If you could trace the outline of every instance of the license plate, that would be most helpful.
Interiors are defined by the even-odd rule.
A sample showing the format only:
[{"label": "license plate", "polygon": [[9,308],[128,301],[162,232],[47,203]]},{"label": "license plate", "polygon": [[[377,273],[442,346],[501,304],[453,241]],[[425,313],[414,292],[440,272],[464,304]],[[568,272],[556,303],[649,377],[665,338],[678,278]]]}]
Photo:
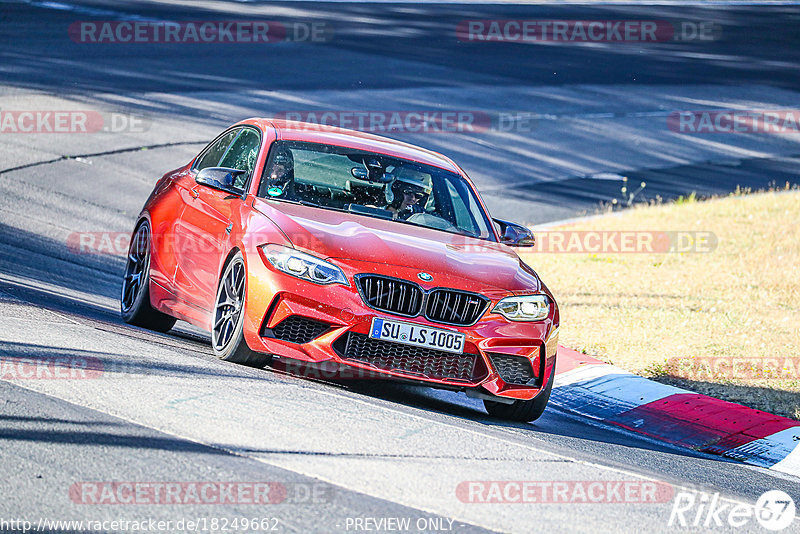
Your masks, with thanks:
[{"label": "license plate", "polygon": [[409,345],[434,349],[459,354],[463,353],[465,338],[465,334],[459,332],[381,318],[373,318],[369,337]]}]

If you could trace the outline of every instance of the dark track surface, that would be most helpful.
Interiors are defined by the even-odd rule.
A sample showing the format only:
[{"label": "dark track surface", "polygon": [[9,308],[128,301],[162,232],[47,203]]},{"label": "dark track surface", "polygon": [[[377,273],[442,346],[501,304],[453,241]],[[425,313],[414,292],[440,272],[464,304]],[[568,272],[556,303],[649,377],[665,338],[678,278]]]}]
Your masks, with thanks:
[{"label": "dark track surface", "polygon": [[[334,384],[244,368],[213,359],[205,335],[184,325],[164,336],[122,324],[117,311],[122,261],[119,257],[72,253],[65,244],[70,233],[82,231],[128,232],[156,177],[188,160],[214,132],[241,117],[242,110],[321,109],[362,94],[373,109],[398,109],[391,106],[448,106],[447,101],[414,101],[439,88],[449,88],[483,109],[507,109],[503,102],[481,101],[482,91],[529,85],[542,91],[553,110],[563,98],[566,114],[630,112],[599,92],[592,101],[570,102],[559,91],[575,84],[603,85],[618,93],[708,84],[730,89],[747,83],[762,92],[796,90],[800,77],[800,9],[793,7],[512,6],[320,3],[200,2],[178,6],[156,2],[68,1],[73,10],[43,8],[35,2],[0,3],[0,109],[40,109],[49,98],[145,114],[153,123],[149,132],[117,136],[0,136],[7,160],[0,164],[0,350],[3,358],[89,357],[123,366],[120,375],[84,381],[30,380],[0,381],[0,447],[4,476],[0,484],[0,518],[61,519],[254,515],[248,506],[84,506],[68,500],[68,488],[77,481],[275,480],[290,484],[324,484],[335,497],[312,505],[288,504],[256,512],[280,518],[284,531],[344,531],[346,517],[454,518],[453,531],[667,532],[671,505],[556,504],[533,506],[469,505],[454,498],[456,483],[466,480],[602,480],[655,479],[751,503],[766,490],[783,489],[800,502],[797,479],[656,443],[550,410],[534,425],[509,424],[487,417],[479,402],[458,395],[386,384]],[[593,137],[588,129],[579,146],[530,134],[521,138],[397,135],[452,155],[475,179],[495,213],[536,222],[574,215],[618,196],[619,182],[593,178],[580,171],[537,174],[525,165],[547,166],[536,145],[549,141],[579,158]],[[453,39],[453,25],[468,18],[636,19],[714,21],[723,27],[722,39],[711,43],[673,43],[591,46],[469,45]],[[77,20],[118,20],[131,15],[162,20],[323,20],[335,28],[335,40],[324,44],[284,43],[267,48],[244,45],[86,45],[65,40],[67,26]],[[800,182],[790,140],[759,139],[759,153],[649,165],[629,165],[627,176],[650,183],[641,198],[723,193],[739,185],[760,188],[772,183]],[[174,146],[44,163],[6,172],[10,168],[72,156],[161,143],[180,143]],[[505,142],[520,149],[504,161]],[[419,91],[396,97],[379,89]],[[701,105],[683,100],[676,96],[674,106]],[[613,146],[631,144],[621,134]]]}]

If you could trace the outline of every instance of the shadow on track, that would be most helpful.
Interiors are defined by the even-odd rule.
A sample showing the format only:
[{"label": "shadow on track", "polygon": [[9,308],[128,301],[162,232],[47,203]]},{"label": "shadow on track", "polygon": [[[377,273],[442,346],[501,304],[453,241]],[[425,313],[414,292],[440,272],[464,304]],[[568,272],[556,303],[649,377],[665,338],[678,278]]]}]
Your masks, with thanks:
[{"label": "shadow on track", "polygon": [[[5,83],[30,89],[104,92],[145,91],[215,91],[227,89],[356,89],[471,84],[480,79],[539,85],[582,84],[718,84],[759,83],[796,89],[800,51],[797,33],[791,23],[777,23],[796,16],[796,6],[772,6],[768,11],[759,6],[629,6],[404,5],[349,3],[261,3],[244,6],[234,3],[218,3],[215,10],[202,6],[108,2],[95,2],[108,5],[119,20],[146,17],[152,20],[194,21],[234,20],[243,16],[284,23],[323,23],[333,30],[326,40],[265,44],[151,43],[103,44],[73,41],[67,30],[77,15],[62,10],[36,9],[36,20],[28,19],[29,6],[13,4],[6,6],[2,25]],[[665,21],[679,29],[682,23],[712,23],[717,29],[713,39],[666,39],[656,42],[471,42],[457,39],[456,28],[461,21],[478,19],[522,19],[607,21],[632,20]]]},{"label": "shadow on track", "polygon": [[84,349],[67,348],[37,344],[0,341],[0,378],[9,379],[36,379],[43,375],[42,379],[57,379],[58,372],[65,376],[64,380],[132,380],[158,376],[173,376],[227,378],[266,381],[276,381],[275,375],[264,373],[253,374],[229,373],[220,370],[149,360],[145,361],[133,359],[129,354],[102,352]]},{"label": "shadow on track", "polygon": [[[0,266],[0,290],[25,303],[60,313],[77,322],[144,341],[197,352],[210,358],[210,347],[207,341],[192,333],[177,331],[161,334],[129,326],[121,320],[118,310],[118,294],[123,264],[123,258],[85,254],[74,259],[64,243],[14,230],[16,234],[12,241],[0,237],[0,251],[13,250],[13,254],[4,254]],[[458,393],[405,385],[382,380],[349,381],[314,380],[316,384],[344,389],[352,393],[430,412],[443,414],[489,427],[535,434],[544,434],[652,450],[666,450],[657,445],[610,430],[592,433],[588,438],[585,429],[576,424],[553,423],[548,412],[534,424],[511,423],[490,417],[485,413],[481,402]],[[254,373],[219,372],[197,366],[152,361],[138,361],[123,354],[64,348],[50,345],[0,341],[0,352],[6,362],[14,363],[27,359],[54,360],[58,358],[81,358],[87,361],[87,371],[110,371],[104,379],[144,378],[149,375],[170,375],[247,378],[254,380],[281,380],[293,375],[268,370]],[[669,450],[669,454],[694,455],[691,451]],[[11,274],[23,280],[10,280],[3,274]],[[22,242],[28,255],[18,254]],[[73,435],[65,435],[56,439],[79,439]]]},{"label": "shadow on track", "polygon": [[[360,395],[391,402],[403,407],[410,407],[453,417],[492,428],[508,430],[534,436],[544,434],[636,448],[644,450],[666,452],[673,455],[709,458],[709,456],[700,454],[690,450],[668,446],[629,435],[625,432],[610,428],[587,434],[585,423],[577,424],[565,423],[564,418],[558,415],[555,408],[548,408],[540,419],[533,423],[510,422],[487,415],[480,400],[469,398],[462,393],[394,382],[387,380],[376,380],[354,379],[352,380],[313,380]],[[297,379],[308,380],[307,375],[301,371]],[[730,460],[714,457],[713,459],[725,462]],[[279,371],[283,374],[293,375],[284,371]]]}]

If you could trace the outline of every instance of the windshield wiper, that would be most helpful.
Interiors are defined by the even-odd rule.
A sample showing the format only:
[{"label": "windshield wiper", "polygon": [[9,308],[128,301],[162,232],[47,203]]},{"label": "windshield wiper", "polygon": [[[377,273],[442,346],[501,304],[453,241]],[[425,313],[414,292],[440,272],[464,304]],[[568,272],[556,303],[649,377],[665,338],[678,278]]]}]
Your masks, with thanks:
[{"label": "windshield wiper", "polygon": [[393,220],[392,212],[386,209],[351,203],[347,205],[347,210],[348,212],[387,220]]},{"label": "windshield wiper", "polygon": [[280,202],[290,203],[300,205],[324,209],[336,211],[348,211],[341,208],[332,207],[319,204],[311,201],[305,200],[298,200],[283,198],[278,198],[272,197],[265,200],[272,200]]},{"label": "windshield wiper", "polygon": [[414,226],[443,232],[451,234],[474,238],[484,240],[489,240],[486,238],[484,238],[467,231],[461,229],[457,227],[453,230],[444,229],[413,222],[406,220],[398,219],[394,219],[394,222],[397,222]]}]

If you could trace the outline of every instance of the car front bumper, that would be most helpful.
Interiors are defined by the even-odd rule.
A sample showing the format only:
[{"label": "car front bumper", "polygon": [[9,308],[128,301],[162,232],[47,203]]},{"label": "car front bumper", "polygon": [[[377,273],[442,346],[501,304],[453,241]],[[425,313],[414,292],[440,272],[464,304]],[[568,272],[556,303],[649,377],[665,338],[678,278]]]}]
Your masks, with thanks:
[{"label": "car front bumper", "polygon": [[[436,273],[430,286],[457,288],[480,293],[491,300],[489,308],[473,326],[455,326],[432,322],[421,316],[410,318],[372,309],[365,304],[354,285],[354,275],[359,273],[384,275],[409,280],[415,280],[418,269],[374,263],[336,262],[350,281],[350,286],[336,285],[321,286],[278,272],[267,266],[260,252],[248,254],[248,279],[244,331],[245,339],[252,350],[303,362],[319,369],[339,369],[332,377],[343,377],[403,380],[440,388],[471,391],[473,395],[485,395],[513,400],[531,400],[545,387],[555,365],[558,336],[558,308],[553,302],[548,319],[537,322],[514,322],[490,311],[492,307],[510,292],[464,283]],[[466,337],[463,356],[427,349],[421,350],[391,341],[368,340],[372,319],[378,317],[464,333]],[[515,383],[512,371],[525,367],[529,361],[531,378],[523,383]],[[290,327],[283,321],[297,317]],[[359,349],[357,355],[350,349],[357,344]],[[350,369],[353,373],[342,373],[340,369]]]}]

